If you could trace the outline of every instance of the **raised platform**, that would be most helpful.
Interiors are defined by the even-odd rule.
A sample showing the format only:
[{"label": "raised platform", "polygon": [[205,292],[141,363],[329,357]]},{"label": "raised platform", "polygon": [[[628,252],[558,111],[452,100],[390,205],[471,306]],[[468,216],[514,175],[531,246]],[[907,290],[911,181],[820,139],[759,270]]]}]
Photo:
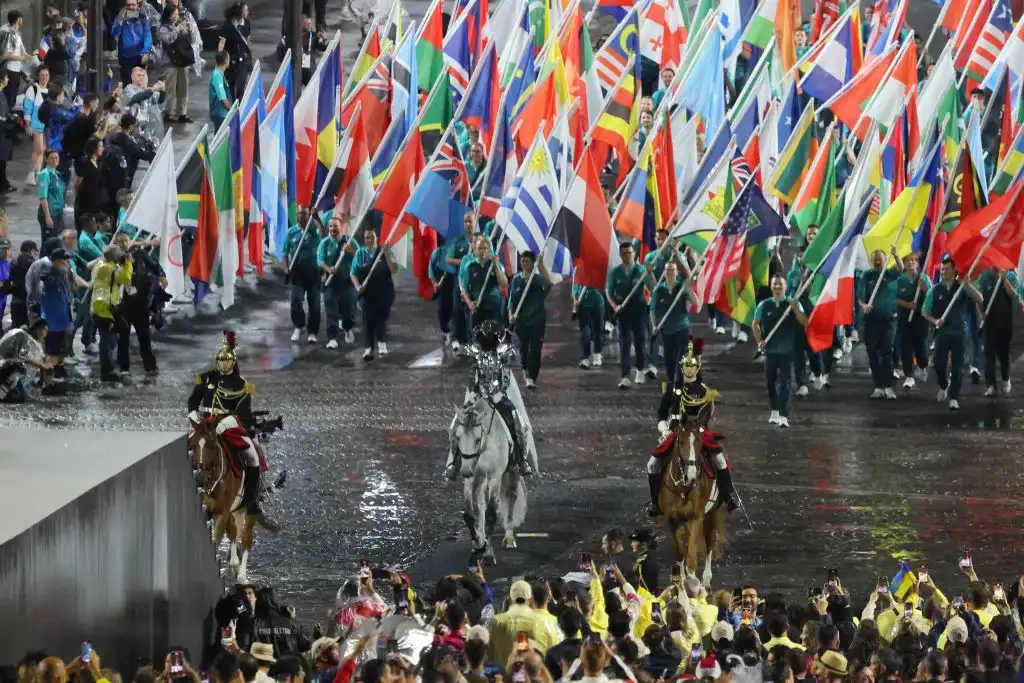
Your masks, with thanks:
[{"label": "raised platform", "polygon": [[103,664],[131,676],[141,656],[161,663],[169,645],[188,647],[195,662],[201,654],[203,620],[221,591],[218,567],[186,454],[185,436],[179,433],[20,429],[4,429],[0,439],[0,634],[0,663],[14,663],[29,649],[40,649],[69,661],[79,653],[82,641],[88,640],[101,655]]}]

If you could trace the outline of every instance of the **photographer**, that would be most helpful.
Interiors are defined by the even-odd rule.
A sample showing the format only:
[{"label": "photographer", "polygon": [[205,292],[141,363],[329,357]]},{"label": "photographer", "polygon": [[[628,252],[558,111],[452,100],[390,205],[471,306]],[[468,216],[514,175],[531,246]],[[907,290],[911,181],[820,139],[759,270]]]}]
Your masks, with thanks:
[{"label": "photographer", "polygon": [[121,372],[125,375],[130,374],[130,334],[134,327],[139,344],[139,350],[145,372],[150,375],[156,374],[158,369],[152,347],[150,334],[152,298],[165,280],[165,275],[161,267],[149,252],[146,244],[139,242],[131,242],[125,233],[119,233],[118,238],[118,246],[130,264],[132,274],[129,286],[125,287],[123,299],[117,309],[121,322],[118,328],[117,357]]},{"label": "photographer", "polygon": [[161,25],[158,32],[166,69],[164,73],[164,78],[167,86],[166,103],[164,118],[165,122],[191,123],[192,119],[187,116],[188,90],[188,69],[196,62],[188,23],[182,18],[179,8],[169,4],[164,7]]},{"label": "photographer", "polygon": [[119,329],[123,324],[118,315],[117,310],[121,301],[121,288],[131,285],[132,277],[133,263],[119,247],[111,245],[104,250],[102,260],[93,267],[91,280],[93,284],[91,310],[99,332],[100,377],[102,382],[119,382],[121,378],[114,368],[114,357],[118,342]]}]

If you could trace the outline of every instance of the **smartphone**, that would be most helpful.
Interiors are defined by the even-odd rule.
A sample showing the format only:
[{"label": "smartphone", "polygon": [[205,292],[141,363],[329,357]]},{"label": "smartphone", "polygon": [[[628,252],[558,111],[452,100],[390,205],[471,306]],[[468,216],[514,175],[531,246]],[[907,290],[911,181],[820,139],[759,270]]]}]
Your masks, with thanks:
[{"label": "smartphone", "polygon": [[654,603],[652,606],[652,619],[655,623],[659,624],[663,624],[662,614],[660,604]]},{"label": "smartphone", "polygon": [[581,554],[580,567],[589,572],[591,566],[593,562],[592,557],[589,553],[585,552]]},{"label": "smartphone", "polygon": [[1004,601],[1006,597],[1005,591],[1003,586],[1001,583],[997,583],[993,588],[993,600],[998,601]]},{"label": "smartphone", "polygon": [[905,604],[904,616],[909,619],[913,616],[914,606],[910,603]]},{"label": "smartphone", "polygon": [[753,614],[751,609],[745,608],[742,613],[742,623],[747,624],[751,624],[753,620]]},{"label": "smartphone", "polygon": [[918,579],[919,583],[925,583],[929,582],[929,576],[928,572],[927,567],[921,566],[919,570],[919,574]]},{"label": "smartphone", "polygon": [[972,564],[971,558],[969,552],[965,552],[959,561],[959,566],[964,569],[971,568]]},{"label": "smartphone", "polygon": [[695,666],[700,663],[702,651],[700,644],[694,644],[691,649],[690,655],[690,659],[691,663]]},{"label": "smartphone", "polygon": [[517,661],[514,665],[513,672],[513,680],[517,683],[525,683],[527,680],[526,672],[522,662]]},{"label": "smartphone", "polygon": [[877,592],[882,593],[889,593],[889,579],[883,576],[879,576],[877,584]]},{"label": "smartphone", "polygon": [[524,631],[520,631],[517,635],[516,646],[516,651],[521,653],[529,651],[529,638],[528,633]]},{"label": "smartphone", "polygon": [[681,569],[677,563],[673,563],[670,572],[670,576],[674,579],[678,579],[681,575]]},{"label": "smartphone", "polygon": [[171,678],[177,678],[185,675],[184,659],[184,655],[183,651],[177,650],[171,652],[169,656],[170,664],[169,673]]},{"label": "smartphone", "polygon": [[395,638],[389,638],[387,642],[387,654],[393,654],[398,652],[398,640]]},{"label": "smartphone", "polygon": [[227,626],[222,629],[222,633],[221,642],[222,646],[226,647],[230,646],[234,639],[234,628],[231,626]]},{"label": "smartphone", "polygon": [[565,602],[568,605],[575,605],[577,600],[577,593],[573,590],[566,591]]},{"label": "smartphone", "polygon": [[82,642],[81,655],[81,661],[84,663],[89,663],[91,655],[92,649],[91,645],[88,641]]},{"label": "smartphone", "polygon": [[369,561],[366,559],[361,560],[360,573],[360,577],[365,579],[366,578],[371,578],[372,574]]}]

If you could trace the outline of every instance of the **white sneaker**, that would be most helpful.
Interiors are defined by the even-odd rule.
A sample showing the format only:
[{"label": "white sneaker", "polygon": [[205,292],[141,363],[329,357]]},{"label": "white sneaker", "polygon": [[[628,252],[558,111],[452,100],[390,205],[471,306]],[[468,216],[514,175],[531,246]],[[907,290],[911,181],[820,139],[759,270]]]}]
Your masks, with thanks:
[{"label": "white sneaker", "polygon": [[603,356],[600,352],[592,356],[591,362],[594,367],[599,367],[603,365]]},{"label": "white sneaker", "polygon": [[454,354],[458,355],[461,351],[461,345],[459,341],[455,340],[451,342],[451,347]]},{"label": "white sneaker", "polygon": [[905,389],[911,389],[915,388],[916,384],[915,377],[909,376],[904,379],[902,386]]},{"label": "white sneaker", "polygon": [[839,360],[843,357],[843,352],[842,348],[837,348],[833,350],[833,356],[834,360]]},{"label": "white sneaker", "polygon": [[822,375],[821,380],[822,387],[829,390],[832,386],[829,375],[828,373]]},{"label": "white sneaker", "polygon": [[996,389],[993,385],[986,388],[986,389],[983,395],[988,398],[995,397],[997,394]]},{"label": "white sneaker", "polygon": [[736,339],[738,343],[748,343],[748,336],[746,332],[741,329],[737,335]]},{"label": "white sneaker", "polygon": [[959,404],[957,400],[955,399],[950,399],[948,402],[948,406],[951,411],[954,411],[959,410]]},{"label": "white sneaker", "polygon": [[768,421],[769,424],[779,424],[780,416],[779,411],[775,410],[772,410]]},{"label": "white sneaker", "polygon": [[606,322],[604,326],[605,332],[607,335],[611,335],[615,331],[615,327],[613,326],[611,322]]},{"label": "white sneaker", "polygon": [[536,384],[534,380],[530,378],[526,378],[524,383],[527,389],[528,388],[536,388]]},{"label": "white sneaker", "polygon": [[937,393],[936,398],[937,402],[942,402],[946,400],[946,390],[940,388]]},{"label": "white sneaker", "polygon": [[820,376],[814,376],[812,380],[815,389],[820,391],[824,385],[824,375]]},{"label": "white sneaker", "polygon": [[378,354],[381,356],[385,356],[388,355],[388,350],[386,342],[378,342],[377,347]]},{"label": "white sneaker", "polygon": [[632,385],[628,377],[622,377],[616,386],[620,389],[627,389]]},{"label": "white sneaker", "polygon": [[896,400],[897,396],[893,389],[890,387],[884,389],[884,397],[888,400]]},{"label": "white sneaker", "polygon": [[1003,393],[1007,395],[1011,394],[1012,390],[1012,384],[1010,380],[1005,380],[1002,385]]},{"label": "white sneaker", "polygon": [[732,325],[731,334],[731,338],[735,339],[739,336],[740,328],[739,323],[734,321]]},{"label": "white sneaker", "polygon": [[326,349],[332,350],[340,348],[338,343],[337,340],[332,338],[328,341],[326,345]]},{"label": "white sneaker", "polygon": [[927,381],[927,370],[917,367],[914,371],[914,376],[917,381],[924,383]]},{"label": "white sneaker", "polygon": [[36,173],[30,171],[26,178],[26,184],[33,186],[37,185],[36,180]]},{"label": "white sneaker", "polygon": [[789,428],[790,424],[787,417],[781,415],[778,420],[778,426],[781,428]]},{"label": "white sneaker", "polygon": [[317,335],[313,334],[308,334],[307,339],[308,344],[313,344],[317,343]]},{"label": "white sneaker", "polygon": [[809,388],[805,385],[801,385],[796,392],[796,396],[801,397],[806,397],[809,393]]},{"label": "white sneaker", "polygon": [[848,354],[852,351],[853,341],[849,336],[843,340],[842,347],[842,351],[847,354]]},{"label": "white sneaker", "polygon": [[855,344],[860,342],[859,341],[859,334],[858,330],[854,329],[851,333],[850,338],[851,343]]},{"label": "white sneaker", "polygon": [[291,336],[291,342],[296,343],[300,341],[302,336],[303,330],[298,328],[296,328],[293,332]]},{"label": "white sneaker", "polygon": [[374,358],[373,354],[373,350],[367,347],[362,355],[362,361],[370,361]]},{"label": "white sneaker", "polygon": [[649,364],[649,365],[645,372],[646,376],[652,380],[657,378],[657,369],[653,364]]},{"label": "white sneaker", "polygon": [[638,369],[634,371],[634,383],[638,385],[643,384],[645,380],[644,374]]},{"label": "white sneaker", "polygon": [[353,344],[355,339],[354,334],[352,330],[349,330],[344,333],[344,340],[346,344]]},{"label": "white sneaker", "polygon": [[169,315],[178,312],[178,307],[172,303],[165,303],[163,308],[163,312]]},{"label": "white sneaker", "polygon": [[876,399],[883,398],[885,394],[884,393],[883,389],[876,387],[872,392],[870,396],[871,399]]},{"label": "white sneaker", "polygon": [[726,330],[723,326],[719,326],[715,328],[715,334],[720,336],[726,334]]},{"label": "white sneaker", "polygon": [[590,368],[592,364],[591,360],[588,358],[584,358],[578,363],[578,367],[585,370]]}]

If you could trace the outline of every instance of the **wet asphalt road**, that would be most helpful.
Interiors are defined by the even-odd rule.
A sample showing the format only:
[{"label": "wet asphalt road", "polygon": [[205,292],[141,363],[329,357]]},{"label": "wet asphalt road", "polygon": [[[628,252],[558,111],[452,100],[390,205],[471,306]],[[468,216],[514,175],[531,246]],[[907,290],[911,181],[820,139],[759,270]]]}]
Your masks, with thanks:
[{"label": "wet asphalt road", "polygon": [[[360,363],[358,346],[331,352],[319,346],[291,345],[285,289],[270,277],[257,287],[243,285],[238,304],[223,318],[209,315],[177,320],[155,340],[161,375],[126,388],[100,388],[90,367],[83,367],[74,392],[66,398],[0,411],[0,426],[182,431],[192,374],[208,366],[225,327],[238,331],[242,372],[257,385],[256,408],[283,414],[286,429],[269,444],[271,468],[288,467],[289,483],[269,508],[287,527],[279,537],[261,536],[250,560],[250,575],[270,581],[307,616],[322,609],[363,557],[407,568],[420,583],[463,569],[469,546],[460,518],[460,489],[442,482],[446,429],[467,377],[467,367],[450,359],[437,366],[439,339],[431,305],[417,300],[408,278],[401,283],[390,332],[390,357],[367,366]],[[1020,399],[984,400],[979,386],[967,385],[961,413],[953,414],[934,402],[935,381],[893,402],[869,402],[866,360],[860,347],[833,372],[835,388],[796,402],[788,432],[767,425],[767,404],[759,366],[751,361],[751,345],[734,347],[723,337],[710,337],[705,354],[707,381],[724,394],[716,415],[753,530],[738,513],[730,517],[725,557],[715,565],[715,585],[729,587],[743,580],[799,598],[810,584],[823,581],[825,567],[839,566],[850,590],[869,590],[878,574],[892,574],[896,559],[927,563],[935,580],[955,594],[962,583],[953,583],[956,553],[969,546],[982,576],[1007,580],[1024,555],[1021,457],[1024,416]],[[498,551],[498,563],[487,575],[502,590],[514,575],[562,573],[574,569],[580,550],[596,552],[599,536],[611,526],[627,530],[646,521],[646,459],[655,441],[654,414],[659,394],[652,384],[619,392],[615,362],[587,372],[577,369],[576,333],[564,287],[552,298],[540,389],[526,398],[538,442],[542,475],[529,484],[529,510],[518,552]],[[254,2],[257,40],[268,54],[280,21],[280,4]],[[34,204],[19,197],[8,201],[15,241],[34,232]],[[357,35],[345,33],[347,64],[358,48]],[[194,87],[195,110],[205,112],[205,87]],[[175,140],[186,146],[194,129],[188,126]],[[915,3],[910,12],[932,12],[928,3]],[[932,17],[911,21],[926,33]],[[670,542],[658,550],[666,567]],[[413,15],[423,12],[420,3],[410,3]],[[1013,369],[1022,383],[1020,358]],[[702,321],[694,333],[708,335]]]}]

